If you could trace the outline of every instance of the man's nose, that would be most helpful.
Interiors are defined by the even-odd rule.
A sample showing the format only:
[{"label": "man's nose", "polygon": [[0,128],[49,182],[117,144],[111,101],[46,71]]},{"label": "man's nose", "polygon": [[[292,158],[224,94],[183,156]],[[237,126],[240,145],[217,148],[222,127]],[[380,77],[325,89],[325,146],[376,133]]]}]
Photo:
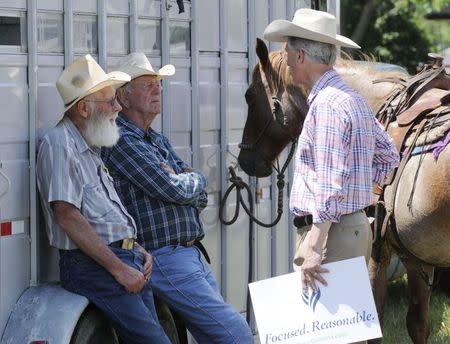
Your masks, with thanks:
[{"label": "man's nose", "polygon": [[117,112],[122,110],[122,108],[118,101],[117,100],[116,98],[114,105],[114,110],[117,111]]}]

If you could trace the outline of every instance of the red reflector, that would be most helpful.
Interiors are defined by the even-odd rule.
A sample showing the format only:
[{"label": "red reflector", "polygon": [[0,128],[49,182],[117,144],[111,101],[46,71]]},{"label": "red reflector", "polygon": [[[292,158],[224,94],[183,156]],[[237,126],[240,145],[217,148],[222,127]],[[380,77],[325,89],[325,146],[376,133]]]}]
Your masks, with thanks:
[{"label": "red reflector", "polygon": [[45,340],[38,340],[34,341],[31,341],[30,344],[47,344],[49,343]]},{"label": "red reflector", "polygon": [[0,227],[0,235],[3,236],[8,236],[12,234],[12,226],[11,222],[4,222],[6,223],[2,223]]}]

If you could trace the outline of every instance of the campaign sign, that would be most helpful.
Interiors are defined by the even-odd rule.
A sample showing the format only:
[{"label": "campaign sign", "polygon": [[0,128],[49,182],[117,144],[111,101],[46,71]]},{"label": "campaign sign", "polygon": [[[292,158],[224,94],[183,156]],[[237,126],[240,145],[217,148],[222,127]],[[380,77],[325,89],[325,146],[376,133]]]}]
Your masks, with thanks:
[{"label": "campaign sign", "polygon": [[358,257],[322,265],[331,271],[323,275],[329,286],[325,286],[319,283],[319,289],[315,293],[310,289],[308,293],[303,293],[301,283],[301,272],[296,272],[256,282],[249,284],[251,297],[261,344],[280,344],[327,343],[340,344],[357,342],[382,336],[364,257]]}]

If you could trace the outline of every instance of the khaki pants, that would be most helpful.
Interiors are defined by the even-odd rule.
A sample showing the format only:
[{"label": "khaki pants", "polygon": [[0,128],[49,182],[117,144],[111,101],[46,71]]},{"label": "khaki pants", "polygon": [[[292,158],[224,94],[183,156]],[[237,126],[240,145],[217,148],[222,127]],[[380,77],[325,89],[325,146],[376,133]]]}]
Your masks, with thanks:
[{"label": "khaki pants", "polygon": [[[372,243],[372,233],[369,222],[364,212],[361,210],[354,213],[341,216],[340,223],[333,223],[330,228],[323,249],[323,258],[322,263],[328,263],[360,256],[364,256],[367,264],[371,255]],[[299,270],[304,260],[304,255],[306,247],[304,240],[308,231],[310,230],[311,226],[306,226],[297,228],[296,249],[293,266],[295,271]],[[368,343],[365,341],[354,344]]]}]

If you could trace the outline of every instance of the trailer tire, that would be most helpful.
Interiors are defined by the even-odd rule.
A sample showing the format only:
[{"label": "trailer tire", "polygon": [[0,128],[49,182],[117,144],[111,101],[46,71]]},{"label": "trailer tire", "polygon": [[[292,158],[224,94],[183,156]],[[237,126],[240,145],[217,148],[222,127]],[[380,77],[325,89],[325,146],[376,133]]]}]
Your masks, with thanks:
[{"label": "trailer tire", "polygon": [[101,344],[106,343],[117,344],[119,343],[115,332],[100,310],[91,303],[82,314],[75,328],[71,339],[70,344]]}]

